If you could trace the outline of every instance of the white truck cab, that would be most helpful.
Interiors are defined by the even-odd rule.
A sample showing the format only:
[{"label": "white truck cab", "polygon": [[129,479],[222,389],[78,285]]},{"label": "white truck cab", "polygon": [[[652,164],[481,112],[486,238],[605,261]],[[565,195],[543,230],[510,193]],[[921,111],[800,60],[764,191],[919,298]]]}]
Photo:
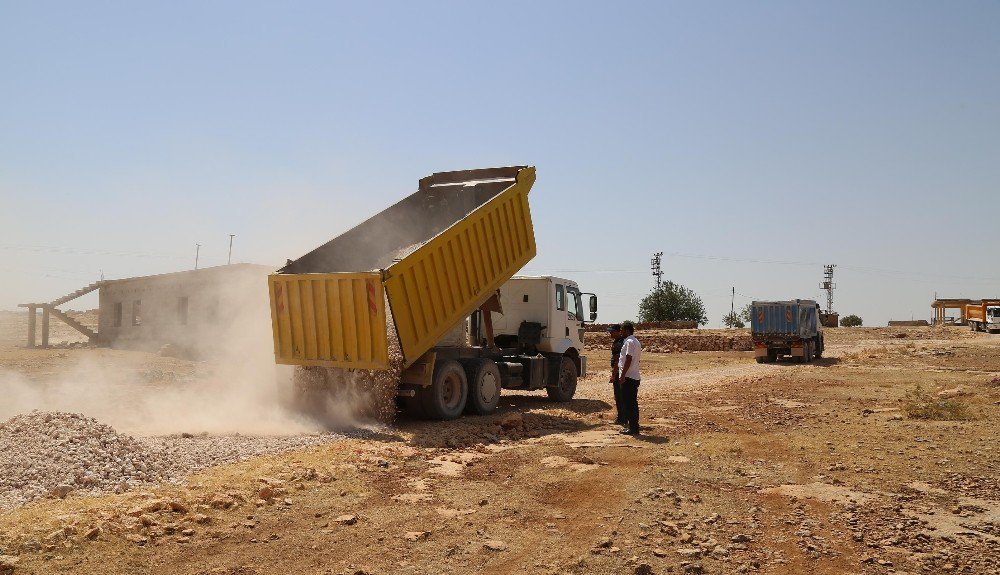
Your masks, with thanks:
[{"label": "white truck cab", "polygon": [[499,296],[502,313],[492,312],[493,328],[497,344],[502,347],[514,347],[520,337],[524,339],[524,331],[540,325],[540,332],[534,347],[538,353],[563,355],[573,359],[580,377],[586,377],[586,358],[581,355],[584,343],[584,324],[595,320],[597,311],[597,296],[591,293],[582,293],[575,281],[552,276],[515,276],[501,287]]}]

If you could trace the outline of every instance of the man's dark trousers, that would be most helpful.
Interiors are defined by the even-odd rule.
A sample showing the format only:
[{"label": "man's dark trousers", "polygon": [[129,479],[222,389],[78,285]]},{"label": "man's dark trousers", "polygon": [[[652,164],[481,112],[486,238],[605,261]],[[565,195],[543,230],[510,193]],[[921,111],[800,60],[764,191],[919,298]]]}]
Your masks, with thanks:
[{"label": "man's dark trousers", "polygon": [[613,380],[613,387],[615,403],[617,412],[616,423],[625,424],[627,420],[623,400],[623,395],[620,381],[620,377]]},{"label": "man's dark trousers", "polygon": [[622,408],[629,430],[635,432],[639,431],[639,410],[637,400],[637,396],[640,380],[629,378],[622,378],[620,383],[622,400]]}]

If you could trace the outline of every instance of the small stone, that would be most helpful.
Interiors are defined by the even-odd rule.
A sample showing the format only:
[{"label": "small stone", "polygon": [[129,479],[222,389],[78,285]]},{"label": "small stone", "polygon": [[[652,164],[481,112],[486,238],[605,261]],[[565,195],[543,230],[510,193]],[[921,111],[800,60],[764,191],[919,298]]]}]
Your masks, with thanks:
[{"label": "small stone", "polygon": [[676,550],[677,554],[683,557],[697,557],[701,554],[701,550],[697,548],[681,548]]},{"label": "small stone", "polygon": [[334,521],[343,525],[354,525],[357,521],[357,515],[342,515],[337,517]]},{"label": "small stone", "polygon": [[483,545],[486,549],[499,552],[504,551],[508,548],[507,544],[503,541],[497,540],[487,540]]},{"label": "small stone", "polygon": [[509,412],[502,416],[499,421],[500,428],[511,430],[524,428],[524,423],[523,416],[517,412]]},{"label": "small stone", "polygon": [[69,493],[73,491],[73,487],[65,484],[61,484],[51,489],[50,496],[56,498],[63,499],[67,497]]},{"label": "small stone", "polygon": [[181,514],[185,514],[189,513],[189,507],[181,501],[172,500],[168,504],[169,509],[173,512]]},{"label": "small stone", "polygon": [[657,557],[666,557],[668,553],[667,552],[667,551],[661,548],[657,547],[652,550],[652,553]]},{"label": "small stone", "polygon": [[612,546],[613,542],[611,538],[604,538],[598,542],[597,547],[602,548],[609,548]]},{"label": "small stone", "polygon": [[425,540],[429,538],[430,533],[425,531],[412,531],[404,534],[404,539],[408,541],[414,542],[422,540]]},{"label": "small stone", "polygon": [[633,571],[633,575],[653,575],[653,571],[651,566],[646,563],[640,563],[636,565]]},{"label": "small stone", "polygon": [[147,545],[149,538],[138,534],[127,534],[125,537],[126,540],[141,546]]},{"label": "small stone", "polygon": [[84,537],[89,540],[95,540],[98,538],[102,531],[100,527],[93,527],[84,534]]},{"label": "small stone", "polygon": [[734,543],[747,543],[751,541],[751,539],[748,535],[744,534],[739,534],[731,537],[731,541]]},{"label": "small stone", "polygon": [[210,517],[204,514],[196,514],[191,518],[195,523],[202,524],[207,524],[211,521]]}]

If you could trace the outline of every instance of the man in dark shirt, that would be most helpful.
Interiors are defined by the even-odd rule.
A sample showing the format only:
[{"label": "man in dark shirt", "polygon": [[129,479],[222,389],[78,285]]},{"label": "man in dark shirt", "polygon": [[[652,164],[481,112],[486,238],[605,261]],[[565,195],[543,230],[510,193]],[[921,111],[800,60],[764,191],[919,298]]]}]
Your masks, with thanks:
[{"label": "man in dark shirt", "polygon": [[608,327],[608,333],[614,338],[611,347],[611,377],[609,381],[613,386],[616,409],[616,418],[615,423],[619,425],[625,425],[627,422],[623,413],[621,389],[619,379],[619,360],[625,337],[621,325],[614,324]]}]

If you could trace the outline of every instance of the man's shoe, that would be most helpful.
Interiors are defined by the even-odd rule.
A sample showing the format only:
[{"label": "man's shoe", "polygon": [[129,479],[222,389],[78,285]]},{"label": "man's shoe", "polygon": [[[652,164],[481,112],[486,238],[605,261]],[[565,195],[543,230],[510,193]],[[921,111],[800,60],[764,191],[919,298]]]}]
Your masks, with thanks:
[{"label": "man's shoe", "polygon": [[637,429],[625,428],[626,429],[622,429],[619,433],[625,435],[630,435],[635,436],[639,435],[639,430]]},{"label": "man's shoe", "polygon": [[616,419],[614,422],[614,424],[624,426],[628,424],[627,420],[621,419]]}]

